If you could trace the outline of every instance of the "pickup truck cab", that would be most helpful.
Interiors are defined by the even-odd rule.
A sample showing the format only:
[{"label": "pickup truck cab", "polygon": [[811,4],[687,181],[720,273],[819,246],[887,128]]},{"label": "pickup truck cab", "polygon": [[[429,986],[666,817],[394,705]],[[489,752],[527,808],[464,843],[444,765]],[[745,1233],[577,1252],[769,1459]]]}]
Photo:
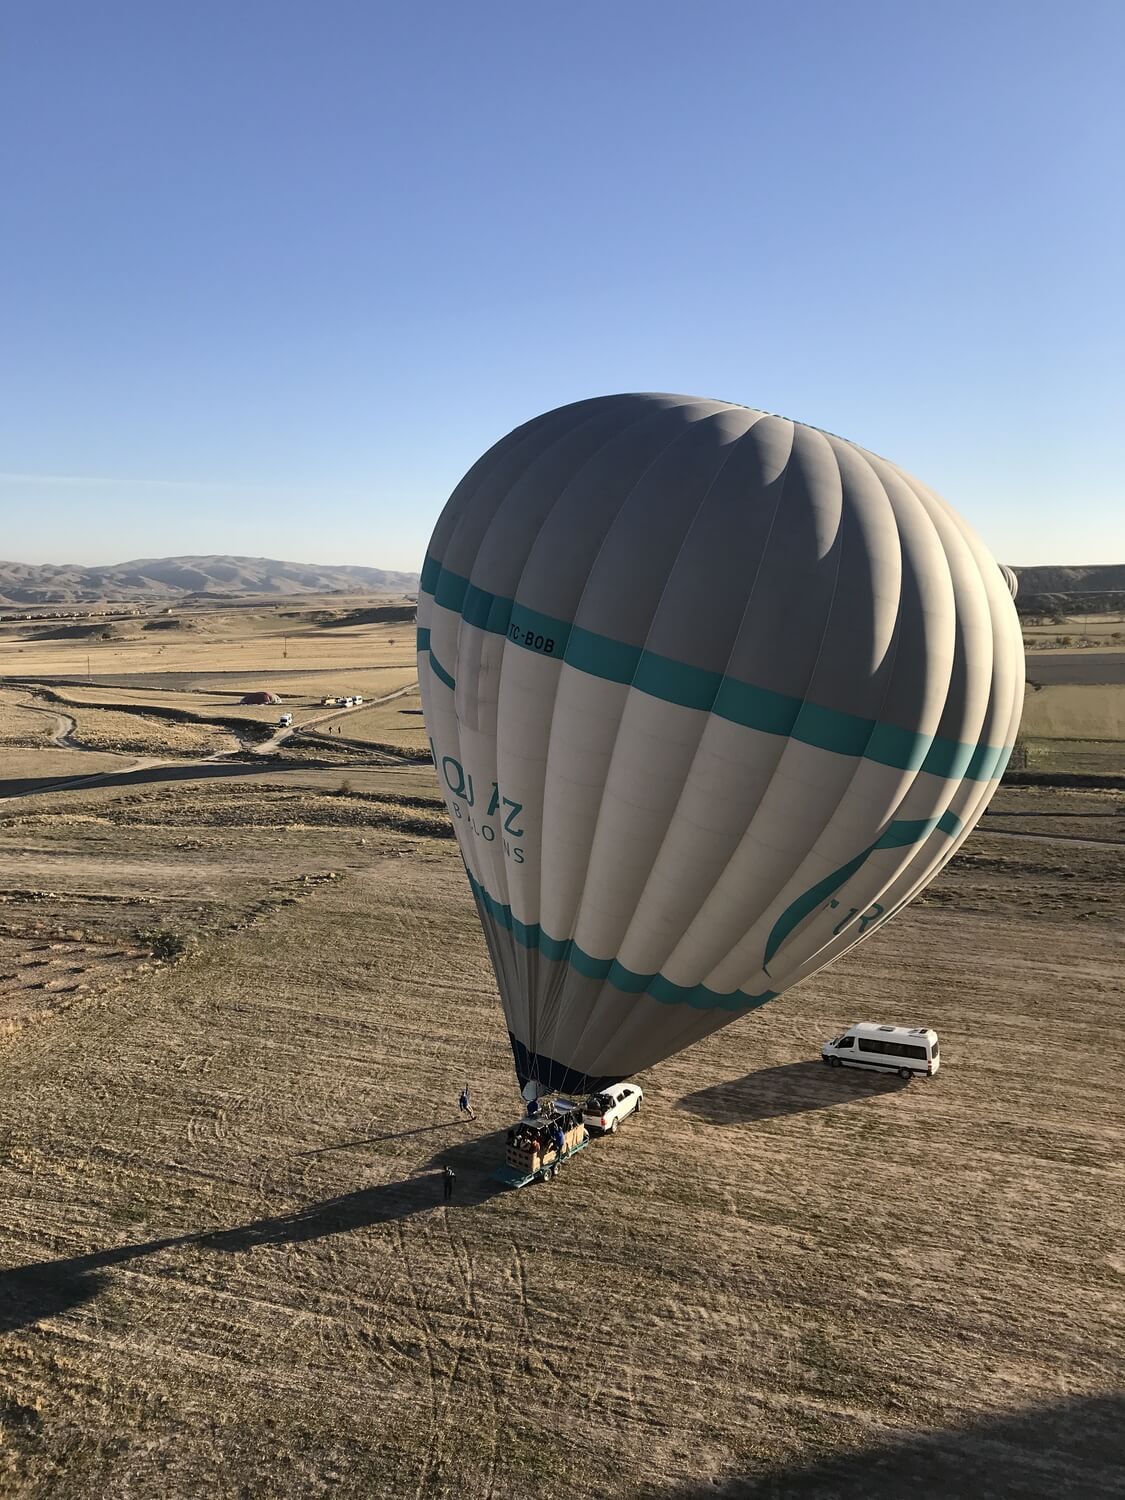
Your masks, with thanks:
[{"label": "pickup truck cab", "polygon": [[644,1092],[635,1084],[618,1083],[590,1096],[584,1107],[583,1118],[588,1129],[603,1134],[615,1134],[623,1120],[640,1109]]}]

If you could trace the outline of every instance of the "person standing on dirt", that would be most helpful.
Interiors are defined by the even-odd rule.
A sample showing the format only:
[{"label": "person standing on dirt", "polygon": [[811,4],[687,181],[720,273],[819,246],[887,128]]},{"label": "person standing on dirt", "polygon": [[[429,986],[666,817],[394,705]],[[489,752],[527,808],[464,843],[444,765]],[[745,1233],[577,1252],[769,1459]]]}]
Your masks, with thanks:
[{"label": "person standing on dirt", "polygon": [[470,1089],[467,1081],[459,1097],[459,1109],[462,1116],[467,1117],[470,1121],[475,1120],[475,1111],[472,1109],[470,1099]]},{"label": "person standing on dirt", "polygon": [[443,1167],[443,1201],[450,1201],[453,1195],[453,1191],[455,1183],[456,1173],[448,1164]]}]

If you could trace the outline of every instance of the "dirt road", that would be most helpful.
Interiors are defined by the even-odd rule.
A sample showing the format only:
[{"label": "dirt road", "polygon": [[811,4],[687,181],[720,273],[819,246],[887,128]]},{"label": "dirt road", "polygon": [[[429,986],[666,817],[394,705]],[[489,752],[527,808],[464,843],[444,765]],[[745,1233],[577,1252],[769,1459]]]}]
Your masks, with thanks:
[{"label": "dirt road", "polygon": [[324,713],[303,720],[290,726],[281,728],[268,740],[254,744],[245,742],[244,749],[257,754],[272,754],[293,734],[312,729],[321,724],[343,718],[352,713],[361,712],[379,706],[415,691],[419,683],[415,680],[404,687],[351,708],[335,707]]},{"label": "dirt road", "polygon": [[[68,777],[52,783],[38,784],[0,798],[0,804],[24,797],[111,784],[119,786],[124,778],[139,777],[160,767],[196,768],[201,776],[206,776],[208,767],[216,767],[238,755],[269,756],[275,754],[290,736],[322,723],[389,702],[414,690],[418,684],[414,683],[350,710],[337,708],[298,724],[281,728],[265,742],[242,741],[238,751],[221,751],[206,757],[131,757],[123,767],[79,777]],[[30,700],[20,700],[21,706],[51,716],[56,722],[56,731],[51,743],[57,749],[91,750],[74,737],[78,727],[74,718],[55,709],[48,709]],[[386,764],[390,758],[385,754],[381,758]]]}]

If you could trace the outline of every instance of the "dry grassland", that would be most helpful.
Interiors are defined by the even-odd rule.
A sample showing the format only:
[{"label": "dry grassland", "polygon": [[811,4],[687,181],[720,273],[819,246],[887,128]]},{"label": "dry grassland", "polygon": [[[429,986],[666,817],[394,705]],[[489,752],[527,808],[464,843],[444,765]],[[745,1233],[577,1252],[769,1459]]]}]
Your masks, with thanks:
[{"label": "dry grassland", "polygon": [[27,705],[27,695],[17,691],[0,689],[0,747],[16,746],[30,748],[49,745],[55,731],[54,717]]},{"label": "dry grassland", "polygon": [[1105,741],[1121,745],[1125,740],[1125,684],[1073,685],[1049,685],[1026,692],[1021,730],[1024,735],[1036,738]]},{"label": "dry grassland", "polygon": [[414,752],[427,750],[428,740],[422,715],[420,695],[416,686],[412,690],[383,704],[362,708],[338,719],[326,721],[325,728],[339,727],[342,734],[353,740],[388,746],[404,752]]},{"label": "dry grassland", "polygon": [[[365,770],[347,778],[282,763],[269,768],[153,769],[142,784],[48,793],[0,805],[0,930],[12,1034],[0,1048],[0,1189],[7,1209],[0,1224],[0,1492],[46,1500],[173,1497],[457,1496],[517,1500],[544,1493],[682,1500],[721,1494],[770,1497],[1104,1497],[1120,1494],[1123,1236],[1120,919],[1125,863],[1114,799],[1098,793],[1003,792],[984,828],[928,896],[837,968],[645,1076],[646,1110],[614,1140],[593,1144],[554,1185],[504,1193],[489,1179],[517,1102],[507,1041],[471,900],[427,768]],[[862,1016],[933,1023],[942,1035],[940,1078],[911,1086],[818,1066],[820,1041]],[[459,1124],[453,1101],[466,1076],[473,1081],[478,1123]],[[154,962],[154,932],[189,943],[181,963]],[[62,1012],[31,990],[38,972],[70,989]],[[458,1171],[455,1201],[443,1208],[437,1169],[447,1161]]]},{"label": "dry grassland", "polygon": [[75,741],[88,748],[123,754],[146,755],[208,755],[235,751],[240,743],[237,736],[216,726],[173,721],[153,716],[93,708],[70,709],[75,725],[72,736]]},{"label": "dry grassland", "polygon": [[139,624],[121,627],[125,635],[76,639],[63,632],[7,622],[0,624],[0,675],[24,677],[117,677],[144,674],[193,674],[203,687],[218,674],[250,675],[250,686],[277,686],[261,677],[295,677],[311,692],[330,675],[345,674],[348,682],[336,692],[365,691],[352,680],[355,671],[375,672],[387,666],[414,666],[414,627],[405,621],[334,627],[318,623],[311,612],[300,611],[291,619],[279,605],[202,612],[190,619],[191,629],[145,631]]}]

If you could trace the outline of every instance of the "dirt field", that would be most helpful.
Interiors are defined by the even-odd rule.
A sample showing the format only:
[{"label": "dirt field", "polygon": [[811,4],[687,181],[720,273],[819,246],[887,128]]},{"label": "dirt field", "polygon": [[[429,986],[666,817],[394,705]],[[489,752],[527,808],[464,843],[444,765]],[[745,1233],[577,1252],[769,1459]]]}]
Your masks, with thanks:
[{"label": "dirt field", "polygon": [[[596,1143],[554,1185],[504,1193],[489,1178],[517,1103],[507,1042],[471,901],[428,767],[327,771],[280,764],[154,767],[137,783],[49,792],[0,803],[0,1097],[4,1097],[0,1301],[0,1493],[31,1497],[280,1496],[650,1496],[1116,1496],[1125,1410],[1120,1403],[1125,1119],[1119,1089],[1125,851],[1114,794],[1004,791],[981,831],[933,891],[844,964],[644,1077],[645,1113],[615,1140]],[[829,1072],[815,1061],[820,1042],[846,1021],[885,1014],[938,1027],[945,1067],[928,1085]],[[479,1122],[458,1124],[453,1100],[469,1076]],[[442,1207],[437,1170],[447,1160],[459,1173],[453,1205]]]},{"label": "dirt field", "polygon": [[276,685],[269,679],[284,675],[315,692],[327,677],[342,676],[344,685],[324,688],[324,693],[374,692],[373,678],[361,684],[354,674],[394,666],[414,667],[414,627],[407,622],[341,624],[332,617],[336,610],[293,609],[283,601],[272,605],[202,609],[185,616],[179,629],[145,629],[165,622],[163,616],[112,624],[85,625],[68,622],[30,624],[8,620],[0,623],[0,674],[9,677],[133,678],[138,674],[173,677],[190,673],[192,686],[207,686],[217,675],[232,687],[248,679],[241,691]]},{"label": "dirt field", "polygon": [[[0,687],[0,1407],[0,1494],[49,1500],[354,1496],[523,1500],[549,1492],[613,1499],[1117,1496],[1125,1406],[1120,1400],[1125,1118],[1119,1090],[1125,843],[1120,792],[1005,788],[964,853],[918,904],[833,971],[643,1077],[645,1111],[614,1140],[594,1144],[554,1185],[503,1193],[490,1178],[518,1102],[507,1039],[468,889],[424,747],[409,628],[275,606],[199,612],[182,631],[122,621],[128,640],[36,639],[0,626],[0,667],[33,681]],[[820,1067],[819,1043],[849,1020],[884,1016],[937,1026],[945,1065],[934,1083],[902,1084]],[[1037,756],[1118,769],[1120,743],[1082,740],[1096,687],[1048,688],[1028,699]],[[255,685],[281,692],[300,732],[265,741],[278,711],[233,703]],[[328,694],[405,689],[401,697],[341,714],[322,708]],[[454,1100],[471,1078],[479,1121],[458,1123]],[[439,1169],[458,1171],[454,1203],[441,1206]]]}]

